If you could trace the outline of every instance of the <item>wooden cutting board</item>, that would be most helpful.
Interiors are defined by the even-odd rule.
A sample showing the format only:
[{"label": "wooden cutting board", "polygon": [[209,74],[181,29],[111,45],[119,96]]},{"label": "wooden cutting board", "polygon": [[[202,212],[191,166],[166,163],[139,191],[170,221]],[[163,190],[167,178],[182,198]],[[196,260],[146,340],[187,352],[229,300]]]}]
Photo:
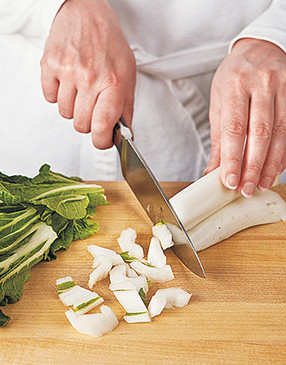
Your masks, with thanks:
[{"label": "wooden cutting board", "polygon": [[[106,194],[111,205],[98,208],[96,219],[100,224],[100,232],[84,241],[74,242],[68,251],[59,252],[57,260],[50,262],[41,262],[31,270],[31,279],[25,286],[23,298],[18,302],[3,308],[5,313],[12,317],[6,328],[0,329],[0,365],[13,364],[156,364],[215,364],[222,363],[241,364],[286,363],[286,222],[250,228],[198,254],[208,275],[206,279],[198,278],[183,266],[171,251],[167,251],[167,260],[174,270],[175,280],[165,284],[153,284],[148,294],[148,298],[159,288],[179,286],[193,294],[188,307],[166,310],[149,324],[126,324],[123,319],[124,311],[108,288],[108,278],[100,283],[93,289],[105,298],[105,304],[110,306],[119,319],[119,326],[112,332],[100,338],[94,338],[79,334],[71,327],[64,314],[65,309],[57,297],[56,279],[69,275],[73,277],[76,283],[86,287],[91,270],[92,258],[85,247],[94,244],[118,250],[116,239],[123,229],[130,227],[136,229],[138,236],[137,242],[143,245],[145,252],[151,237],[151,223],[129,189],[125,182],[106,182],[101,184],[106,190]],[[166,183],[161,185],[169,197],[184,187],[187,183]],[[286,183],[276,188],[286,200]]]}]

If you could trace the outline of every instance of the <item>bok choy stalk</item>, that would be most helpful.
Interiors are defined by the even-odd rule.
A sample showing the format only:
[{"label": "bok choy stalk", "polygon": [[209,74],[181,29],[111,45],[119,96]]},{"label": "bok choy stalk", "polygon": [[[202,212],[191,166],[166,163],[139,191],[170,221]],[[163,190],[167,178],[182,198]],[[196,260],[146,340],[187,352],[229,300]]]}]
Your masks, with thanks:
[{"label": "bok choy stalk", "polygon": [[[187,231],[207,217],[232,201],[240,197],[240,195],[237,190],[232,190],[225,187],[220,180],[220,169],[219,167],[196,181],[175,195],[170,200],[171,204]],[[191,208],[189,205],[191,201]]]},{"label": "bok choy stalk", "polygon": [[[57,282],[59,288],[58,292],[59,294],[59,298],[65,306],[70,307],[68,306],[73,306],[74,311],[77,315],[81,315],[86,313],[100,304],[104,301],[102,297],[100,297],[97,293],[81,287],[79,285],[75,285],[71,277],[65,277],[67,278],[58,279]],[[60,294],[59,291],[62,287],[62,292],[61,290]]]},{"label": "bok choy stalk", "polygon": [[152,318],[160,314],[164,308],[172,308],[173,306],[182,307],[186,306],[190,299],[192,294],[190,294],[182,289],[177,287],[170,288],[164,289],[159,289],[151,299],[148,308],[149,313]]},{"label": "bok choy stalk", "polygon": [[[51,260],[56,258],[55,252],[61,248],[67,249],[72,241],[85,238],[92,234],[96,233],[99,227],[97,223],[87,218],[95,216],[96,206],[108,204],[103,189],[96,185],[86,185],[78,178],[70,178],[51,171],[49,165],[43,165],[35,179],[22,176],[8,176],[0,173],[0,231],[0,305],[17,302],[22,296],[24,283],[29,280],[31,267],[41,260]],[[0,311],[0,326],[4,326],[10,318]]]},{"label": "bok choy stalk", "polygon": [[191,239],[197,251],[205,249],[214,244],[223,240],[244,229],[252,226],[286,220],[286,204],[279,194],[270,190],[264,192],[256,191],[254,195],[249,199],[241,197],[227,205],[205,219],[187,232]]},{"label": "bok choy stalk", "polygon": [[174,243],[172,239],[172,234],[166,225],[166,224],[161,223],[157,223],[156,225],[152,227],[152,231],[154,236],[159,239],[160,242],[163,250],[173,246],[175,244]]},{"label": "bok choy stalk", "polygon": [[122,231],[120,236],[117,240],[120,247],[124,252],[128,251],[130,256],[134,256],[138,259],[142,259],[144,255],[143,250],[143,248],[139,245],[135,243],[135,240],[137,235],[135,230],[131,228]]},{"label": "bok choy stalk", "polygon": [[[220,167],[211,172],[196,181],[175,195],[170,200],[170,202],[187,231],[191,229],[205,219],[230,203],[241,197],[237,190],[232,190],[225,187],[222,183],[220,177]],[[278,175],[275,180],[273,186],[278,185],[280,176]]]},{"label": "bok choy stalk", "polygon": [[112,262],[110,258],[102,255],[95,258],[92,265],[95,269],[90,275],[88,285],[89,288],[92,289],[96,282],[105,279],[108,275],[112,267]]},{"label": "bok choy stalk", "polygon": [[134,284],[130,281],[120,282],[122,283],[111,284],[110,287],[117,299],[126,311],[124,318],[128,323],[147,322],[151,321],[148,311],[143,301]]},{"label": "bok choy stalk", "polygon": [[92,255],[95,259],[98,256],[105,256],[111,259],[112,265],[117,265],[125,263],[121,256],[114,251],[110,249],[109,249],[94,245],[89,245],[87,248],[87,249]]},{"label": "bok choy stalk", "polygon": [[111,331],[118,325],[118,321],[116,317],[110,308],[106,305],[102,305],[100,309],[102,313],[88,314],[77,316],[72,309],[68,310],[65,314],[72,326],[80,333],[88,335],[95,337],[99,337],[106,333]]},{"label": "bok choy stalk", "polygon": [[161,268],[165,266],[166,264],[166,257],[161,247],[159,239],[156,237],[152,237],[149,246],[147,260],[151,265],[156,267]]},{"label": "bok choy stalk", "polygon": [[131,268],[135,270],[138,274],[146,276],[146,278],[152,282],[161,282],[161,283],[170,281],[174,279],[174,276],[170,265],[166,265],[163,267],[159,268],[144,264],[138,261],[134,261],[130,263]]}]

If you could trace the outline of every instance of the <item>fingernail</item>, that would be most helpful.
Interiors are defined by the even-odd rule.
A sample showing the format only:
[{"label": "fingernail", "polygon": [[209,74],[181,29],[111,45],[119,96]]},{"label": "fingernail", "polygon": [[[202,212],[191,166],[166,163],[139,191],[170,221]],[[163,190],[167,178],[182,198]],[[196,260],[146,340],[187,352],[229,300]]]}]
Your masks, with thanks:
[{"label": "fingernail", "polygon": [[241,193],[244,197],[249,198],[253,195],[255,191],[255,187],[254,183],[250,182],[246,182],[248,183],[245,183],[241,192]]},{"label": "fingernail", "polygon": [[260,191],[264,191],[268,190],[271,186],[272,180],[269,176],[265,176],[260,179],[260,184],[259,182],[258,188]]},{"label": "fingernail", "polygon": [[232,173],[228,175],[226,181],[226,185],[229,189],[233,189],[233,190],[237,188],[238,182],[238,176],[236,174],[232,174]]}]

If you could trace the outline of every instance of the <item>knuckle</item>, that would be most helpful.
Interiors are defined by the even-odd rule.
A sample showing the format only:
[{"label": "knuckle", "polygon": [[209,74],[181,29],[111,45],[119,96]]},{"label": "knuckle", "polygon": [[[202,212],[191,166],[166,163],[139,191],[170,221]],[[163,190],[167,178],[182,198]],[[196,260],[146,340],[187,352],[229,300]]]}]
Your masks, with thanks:
[{"label": "knuckle", "polygon": [[227,157],[227,163],[232,166],[237,166],[241,164],[241,158],[238,156],[234,155],[230,155],[228,156]]},{"label": "knuckle", "polygon": [[220,150],[220,141],[215,139],[214,138],[211,142],[211,150]]},{"label": "knuckle", "polygon": [[256,161],[251,161],[247,164],[246,168],[246,172],[251,175],[258,175],[260,172],[262,168],[262,163],[261,165],[258,161],[254,162]]},{"label": "knuckle", "polygon": [[89,86],[93,85],[97,79],[94,69],[90,67],[85,67],[83,68],[79,68],[77,76],[80,82]]},{"label": "knuckle", "polygon": [[276,79],[276,72],[270,68],[264,68],[260,70],[258,74],[262,87],[267,90],[272,89],[274,83]]},{"label": "knuckle", "polygon": [[45,70],[49,72],[52,71],[57,71],[58,69],[58,63],[56,58],[49,55],[43,55],[42,59],[40,61],[40,65],[43,71],[45,71]]},{"label": "knuckle", "polygon": [[261,140],[268,140],[271,138],[272,130],[271,126],[267,123],[263,122],[254,122],[250,130],[250,134],[254,137],[255,137]]},{"label": "knuckle", "polygon": [[279,170],[281,166],[281,162],[277,160],[271,159],[269,159],[265,165],[264,168],[265,175],[272,176],[272,175],[277,173]]},{"label": "knuckle", "polygon": [[244,137],[245,133],[245,125],[243,121],[238,119],[233,119],[230,121],[225,123],[225,125],[224,130],[226,134],[233,136],[233,135],[239,137]]},{"label": "knuckle", "polygon": [[274,124],[273,129],[273,134],[284,137],[286,136],[286,121],[284,120],[279,122],[278,122]]},{"label": "knuckle", "polygon": [[111,128],[109,124],[109,119],[106,118],[108,117],[102,117],[101,120],[101,122],[96,124],[96,128],[94,132],[93,131],[93,135],[98,136],[105,136],[109,134],[110,134]]}]

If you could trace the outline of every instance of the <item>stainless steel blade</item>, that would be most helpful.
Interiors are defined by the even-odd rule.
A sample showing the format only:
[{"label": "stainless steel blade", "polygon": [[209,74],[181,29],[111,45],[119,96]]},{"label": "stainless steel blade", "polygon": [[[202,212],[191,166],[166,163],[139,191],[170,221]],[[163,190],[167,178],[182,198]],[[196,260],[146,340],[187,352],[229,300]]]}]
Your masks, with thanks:
[{"label": "stainless steel blade", "polygon": [[205,277],[205,273],[203,267],[190,239],[183,226],[172,207],[160,186],[157,180],[139,152],[136,148],[131,140],[122,136],[119,125],[117,125],[114,132],[114,142],[118,150],[120,157],[123,176],[143,208],[151,220],[153,224],[161,222],[166,223],[173,235],[174,246],[172,246],[172,250],[188,269],[200,277]]}]

